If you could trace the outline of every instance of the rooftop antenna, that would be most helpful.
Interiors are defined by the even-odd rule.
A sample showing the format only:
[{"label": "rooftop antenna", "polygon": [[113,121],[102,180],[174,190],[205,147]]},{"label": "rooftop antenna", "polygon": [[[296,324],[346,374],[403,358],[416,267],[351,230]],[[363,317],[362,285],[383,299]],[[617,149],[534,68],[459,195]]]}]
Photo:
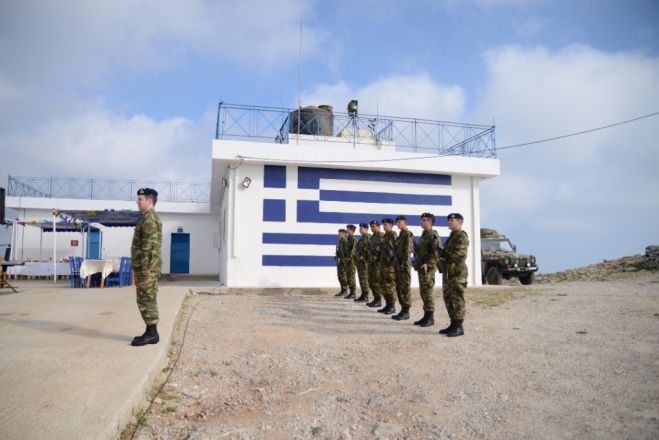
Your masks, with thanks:
[{"label": "rooftop antenna", "polygon": [[300,127],[301,119],[301,68],[302,56],[303,40],[302,41],[303,34],[303,28],[302,21],[300,21],[299,46],[298,70],[297,87],[297,101],[298,106],[297,113],[297,129],[296,144],[299,144]]}]

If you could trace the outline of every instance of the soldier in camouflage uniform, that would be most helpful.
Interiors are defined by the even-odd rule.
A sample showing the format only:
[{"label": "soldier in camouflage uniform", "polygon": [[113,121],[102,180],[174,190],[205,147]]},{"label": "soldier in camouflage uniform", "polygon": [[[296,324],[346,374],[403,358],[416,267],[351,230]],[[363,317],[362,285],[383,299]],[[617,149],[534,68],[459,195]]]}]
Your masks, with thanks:
[{"label": "soldier in camouflage uniform", "polygon": [[142,346],[148,344],[155,344],[159,342],[159,336],[157,330],[157,326],[159,319],[157,300],[158,280],[161,270],[162,223],[155,211],[155,205],[157,201],[157,192],[149,188],[143,188],[137,191],[137,204],[139,209],[143,214],[135,228],[131,249],[132,267],[135,277],[137,302],[140,313],[146,325],[146,331],[140,336],[135,337],[131,344],[135,346]]},{"label": "soldier in camouflage uniform", "polygon": [[435,216],[430,213],[425,213],[421,215],[421,224],[423,232],[419,241],[415,249],[415,257],[414,268],[418,273],[420,293],[423,303],[424,316],[419,320],[414,322],[414,325],[425,327],[434,325],[434,299],[435,271],[438,269],[439,257],[438,253],[441,249],[441,241],[437,232],[432,227],[435,222]]},{"label": "soldier in camouflage uniform", "polygon": [[357,249],[357,240],[354,235],[356,229],[355,225],[350,224],[346,225],[347,233],[346,239],[344,243],[344,253],[347,257],[346,275],[348,284],[350,291],[345,297],[347,299],[356,299],[356,271]]},{"label": "soldier in camouflage uniform", "polygon": [[377,311],[380,313],[390,315],[395,313],[395,288],[396,268],[395,257],[395,246],[396,234],[393,230],[394,221],[390,218],[384,218],[382,222],[385,232],[381,242],[380,263],[380,285],[381,293],[385,300],[385,306],[381,309]]},{"label": "soldier in camouflage uniform", "polygon": [[338,236],[339,240],[336,246],[335,260],[337,267],[337,276],[341,290],[334,296],[342,297],[348,294],[348,283],[346,269],[348,263],[346,254],[345,253],[345,245],[347,231],[344,229],[338,229]]},{"label": "soldier in camouflage uniform", "polygon": [[370,223],[372,234],[369,245],[370,249],[370,257],[368,270],[369,280],[369,284],[374,296],[374,300],[366,304],[369,307],[381,307],[381,299],[380,278],[381,274],[380,267],[380,258],[381,242],[384,235],[380,230],[380,223],[376,220],[372,220]]},{"label": "soldier in camouflage uniform", "polygon": [[400,232],[395,242],[396,261],[397,265],[396,270],[396,293],[402,310],[397,314],[391,318],[398,321],[410,319],[409,310],[411,306],[411,274],[410,255],[413,251],[414,247],[414,238],[412,233],[408,228],[408,219],[404,216],[400,215],[396,219],[397,226]]},{"label": "soldier in camouflage uniform", "polygon": [[369,292],[369,277],[370,243],[371,237],[369,233],[369,226],[365,223],[360,223],[359,227],[361,235],[357,242],[357,270],[361,292],[361,296],[355,299],[356,302],[368,302]]},{"label": "soldier in camouflage uniform", "polygon": [[465,262],[466,260],[469,243],[467,233],[461,230],[463,222],[463,216],[458,213],[452,213],[447,216],[449,228],[451,233],[445,244],[442,261],[444,266],[443,293],[445,303],[451,322],[447,328],[441,330],[440,333],[452,337],[464,335],[463,322],[465,314],[465,308],[464,291],[467,285],[468,270]]}]

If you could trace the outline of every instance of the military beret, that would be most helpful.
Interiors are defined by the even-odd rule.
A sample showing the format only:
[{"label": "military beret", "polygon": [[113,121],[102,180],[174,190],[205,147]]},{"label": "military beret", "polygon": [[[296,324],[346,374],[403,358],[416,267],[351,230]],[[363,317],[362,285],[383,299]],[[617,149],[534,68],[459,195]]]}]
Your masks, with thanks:
[{"label": "military beret", "polygon": [[435,218],[435,216],[431,213],[426,212],[426,213],[421,214],[420,218],[421,216],[422,220],[423,218],[427,218],[431,220],[434,224]]},{"label": "military beret", "polygon": [[455,219],[459,220],[463,220],[464,219],[462,215],[459,213],[452,213],[447,216],[447,220]]},{"label": "military beret", "polygon": [[359,226],[361,228],[367,228],[370,226],[366,223],[360,223]]},{"label": "military beret", "polygon": [[398,220],[407,221],[407,217],[403,215],[400,215],[396,217],[396,222],[400,221]]},{"label": "military beret", "polygon": [[380,226],[380,222],[376,220],[371,220],[370,225],[375,225]]},{"label": "military beret", "polygon": [[157,197],[158,195],[157,191],[155,189],[149,188],[141,188],[137,191],[137,195],[149,196],[153,196]]},{"label": "military beret", "polygon": [[346,229],[342,229],[344,228],[340,229],[337,231],[340,233],[347,233]]},{"label": "military beret", "polygon": [[346,228],[353,231],[356,230],[356,226],[352,224],[348,224],[347,226],[346,224]]},{"label": "military beret", "polygon": [[384,224],[388,223],[392,225],[394,224],[394,223],[393,219],[389,218],[383,218],[382,220],[382,224]]}]

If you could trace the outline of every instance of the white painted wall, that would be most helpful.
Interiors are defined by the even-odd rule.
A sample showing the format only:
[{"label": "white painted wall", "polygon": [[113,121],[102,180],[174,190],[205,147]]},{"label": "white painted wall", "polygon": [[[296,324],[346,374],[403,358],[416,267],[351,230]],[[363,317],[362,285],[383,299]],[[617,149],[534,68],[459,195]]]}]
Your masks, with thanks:
[{"label": "white painted wall", "polygon": [[[499,162],[495,159],[480,159],[461,157],[426,158],[419,160],[392,160],[411,157],[411,153],[355,149],[334,143],[328,146],[321,143],[293,145],[266,144],[237,141],[214,141],[213,191],[220,187],[220,173],[224,172],[229,186],[222,197],[214,196],[220,212],[227,211],[226,244],[220,251],[220,282],[230,287],[334,287],[338,285],[335,267],[270,267],[261,265],[263,254],[294,255],[301,253],[293,245],[262,244],[262,232],[289,232],[335,234],[338,228],[345,227],[345,223],[296,223],[296,204],[288,201],[317,198],[317,191],[297,188],[298,166],[394,171],[418,173],[449,174],[452,180],[451,188],[441,194],[452,195],[452,206],[431,209],[436,216],[445,216],[450,212],[460,212],[465,216],[464,230],[469,234],[470,242],[467,263],[469,268],[471,285],[480,285],[480,209],[479,180],[499,175]],[[282,161],[292,161],[286,164],[286,189],[264,188],[264,163],[282,165]],[[282,198],[283,193],[286,200],[286,222],[263,222],[263,198]],[[401,192],[400,188],[394,189],[381,182],[359,182],[359,191]],[[353,212],[355,207],[349,203],[320,201],[321,211]],[[334,255],[334,245],[304,245],[305,255]],[[411,231],[420,237],[419,217],[410,218]],[[355,190],[354,184],[334,182],[333,186],[340,190]],[[435,188],[417,186],[409,191],[431,194]],[[448,236],[450,232],[447,227],[437,227],[440,236]],[[240,185],[246,176],[252,180],[248,189]],[[344,159],[368,161],[352,163],[339,162]],[[413,272],[413,285],[418,286],[417,274]],[[387,162],[367,162],[386,158]],[[410,214],[409,210],[400,213]]]}]

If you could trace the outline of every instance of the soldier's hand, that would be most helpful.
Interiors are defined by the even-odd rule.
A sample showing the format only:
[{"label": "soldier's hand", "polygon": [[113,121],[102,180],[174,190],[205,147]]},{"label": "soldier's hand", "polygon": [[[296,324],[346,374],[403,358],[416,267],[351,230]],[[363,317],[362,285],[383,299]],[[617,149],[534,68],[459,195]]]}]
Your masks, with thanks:
[{"label": "soldier's hand", "polygon": [[423,264],[421,267],[424,271],[424,273],[427,273],[428,268],[427,264]]}]

